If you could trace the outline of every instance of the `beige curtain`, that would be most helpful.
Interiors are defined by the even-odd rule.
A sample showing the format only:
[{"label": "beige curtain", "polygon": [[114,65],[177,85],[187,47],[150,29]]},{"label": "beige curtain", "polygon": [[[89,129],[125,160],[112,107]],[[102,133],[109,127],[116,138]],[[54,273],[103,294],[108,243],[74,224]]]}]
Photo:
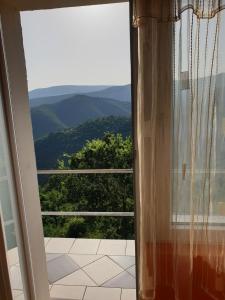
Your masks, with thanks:
[{"label": "beige curtain", "polygon": [[138,69],[137,92],[137,159],[138,245],[139,296],[141,300],[155,299],[160,300],[206,300],[225,299],[225,9],[225,1],[202,0],[198,1],[135,0],[134,5],[134,24],[138,32]]}]

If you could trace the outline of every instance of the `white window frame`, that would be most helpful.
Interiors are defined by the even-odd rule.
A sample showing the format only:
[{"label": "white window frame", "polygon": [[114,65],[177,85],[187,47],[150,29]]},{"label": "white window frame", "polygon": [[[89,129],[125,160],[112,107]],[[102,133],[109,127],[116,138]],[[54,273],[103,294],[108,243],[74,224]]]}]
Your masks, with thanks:
[{"label": "white window frame", "polygon": [[9,127],[10,146],[11,146],[17,191],[20,222],[23,238],[23,242],[22,249],[24,250],[25,266],[27,281],[25,285],[27,289],[26,293],[30,300],[50,300],[47,273],[43,231],[37,177],[37,172],[30,114],[27,80],[20,15],[21,11],[52,9],[79,6],[130,2],[122,0],[19,0],[3,0],[3,4],[0,4],[0,26],[1,40],[4,56],[3,66],[1,66],[1,70],[5,76],[4,92],[7,109],[6,113]]}]

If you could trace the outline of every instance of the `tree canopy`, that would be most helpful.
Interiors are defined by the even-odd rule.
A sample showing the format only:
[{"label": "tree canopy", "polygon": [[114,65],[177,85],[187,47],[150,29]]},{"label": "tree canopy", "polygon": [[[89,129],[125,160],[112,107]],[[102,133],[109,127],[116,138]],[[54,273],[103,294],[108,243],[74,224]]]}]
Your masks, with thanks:
[{"label": "tree canopy", "polygon": [[[42,209],[44,211],[120,211],[126,212],[134,210],[133,187],[133,183],[132,174],[69,174],[65,175],[51,175],[44,184],[40,186],[40,194]],[[124,137],[120,134],[116,134],[107,132],[102,139],[95,139],[87,141],[83,148],[71,155],[65,155],[63,160],[58,161],[58,167],[62,169],[66,168],[73,169],[81,169],[122,168],[132,168],[132,141],[130,137]],[[45,236],[85,237],[96,238],[122,238],[126,239],[133,238],[134,234],[134,221],[132,217],[43,217]]]}]

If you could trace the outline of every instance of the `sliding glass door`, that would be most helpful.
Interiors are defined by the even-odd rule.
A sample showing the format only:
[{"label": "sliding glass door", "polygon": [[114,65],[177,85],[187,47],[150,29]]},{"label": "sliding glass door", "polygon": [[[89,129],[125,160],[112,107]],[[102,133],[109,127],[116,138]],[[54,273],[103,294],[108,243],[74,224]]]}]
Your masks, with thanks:
[{"label": "sliding glass door", "polygon": [[4,245],[0,245],[2,252],[4,251],[4,247],[5,245],[5,251],[7,255],[8,269],[12,291],[13,299],[23,299],[24,295],[23,279],[22,275],[23,271],[21,255],[21,242],[19,230],[18,219],[18,211],[16,202],[16,198],[15,187],[12,174],[12,168],[10,155],[10,151],[8,143],[8,139],[3,106],[3,99],[0,92],[0,216],[1,224],[3,231],[4,241]]}]

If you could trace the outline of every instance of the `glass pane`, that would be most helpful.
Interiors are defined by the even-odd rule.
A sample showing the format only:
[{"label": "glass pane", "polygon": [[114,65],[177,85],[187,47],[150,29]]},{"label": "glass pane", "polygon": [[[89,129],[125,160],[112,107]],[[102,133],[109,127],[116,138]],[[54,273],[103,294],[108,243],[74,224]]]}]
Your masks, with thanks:
[{"label": "glass pane", "polygon": [[[224,10],[220,15],[220,29],[218,35],[219,44],[214,47],[217,48],[215,58],[213,52],[213,44],[206,42],[209,35],[211,41],[217,29],[217,21],[216,17],[211,19],[201,19],[200,23],[196,16],[193,16],[193,20],[192,31],[189,27],[191,15],[190,11],[185,11],[182,15],[179,21],[175,23],[174,73],[175,72],[173,107],[173,142],[172,146],[173,162],[173,189],[172,206],[173,220],[178,223],[189,225],[194,219],[194,225],[199,226],[207,222],[210,229],[220,228],[220,230],[224,230],[225,222],[225,162],[224,158],[225,152],[225,130],[224,123],[225,119],[224,100],[225,86],[224,65],[223,54],[225,46],[224,40],[225,16]],[[193,35],[193,58],[197,52],[199,57],[205,57],[205,59],[199,59],[198,63],[193,67],[190,62],[191,45],[190,40],[190,35]],[[214,66],[213,61],[217,61]]]},{"label": "glass pane", "polygon": [[4,120],[2,97],[0,95],[0,211],[2,222],[5,240],[10,278],[11,286],[13,294],[13,299],[24,299],[23,282],[21,272],[21,263],[19,251],[18,225],[15,204],[15,197],[14,184],[12,178],[12,168],[10,162],[6,128]]}]

